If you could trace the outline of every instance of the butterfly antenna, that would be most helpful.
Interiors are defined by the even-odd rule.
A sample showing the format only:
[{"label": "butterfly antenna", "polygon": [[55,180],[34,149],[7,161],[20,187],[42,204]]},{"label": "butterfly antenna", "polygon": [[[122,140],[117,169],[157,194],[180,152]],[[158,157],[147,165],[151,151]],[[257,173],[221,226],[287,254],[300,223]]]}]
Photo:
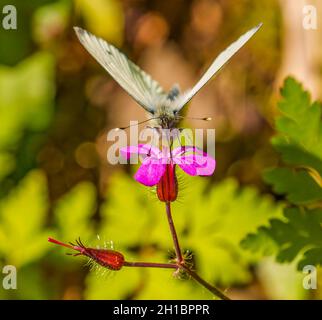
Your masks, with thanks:
[{"label": "butterfly antenna", "polygon": [[211,117],[197,118],[193,117],[179,116],[177,117],[181,119],[197,120],[207,121],[211,121],[212,119]]},{"label": "butterfly antenna", "polygon": [[152,118],[139,122],[135,124],[132,124],[128,126],[124,127],[116,128],[116,130],[124,130],[129,128],[133,126],[137,126],[144,123],[149,122],[149,121],[159,119],[159,117],[156,117]]}]

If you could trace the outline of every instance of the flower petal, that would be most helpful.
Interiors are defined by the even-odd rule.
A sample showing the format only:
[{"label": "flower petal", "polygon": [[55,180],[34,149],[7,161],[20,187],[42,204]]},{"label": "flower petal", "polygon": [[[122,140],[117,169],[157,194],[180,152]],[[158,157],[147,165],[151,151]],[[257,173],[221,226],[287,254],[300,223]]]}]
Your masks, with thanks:
[{"label": "flower petal", "polygon": [[196,156],[202,159],[201,161],[197,160],[199,166],[196,168],[197,174],[198,175],[206,176],[208,175],[212,175],[215,169],[216,165],[216,161],[215,159],[208,155],[204,156]]},{"label": "flower petal", "polygon": [[204,152],[205,155],[192,154],[188,155],[178,156],[174,158],[173,159],[174,162],[179,165],[180,168],[188,174],[193,176],[198,175],[210,175],[214,172],[216,164],[216,163],[215,159],[214,159],[205,153]]},{"label": "flower petal", "polygon": [[162,164],[160,159],[160,163],[156,163],[156,159],[146,158],[142,163],[142,164],[136,173],[134,177],[137,181],[144,185],[149,186],[153,186],[157,184],[160,180],[165,171],[166,165]]},{"label": "flower petal", "polygon": [[181,156],[186,153],[192,153],[201,155],[208,156],[208,154],[202,150],[194,146],[182,146],[177,148],[172,151],[172,157]]},{"label": "flower petal", "polygon": [[159,156],[161,152],[160,151],[159,149],[151,145],[144,144],[140,144],[137,146],[130,146],[124,147],[120,149],[121,155],[127,159],[131,158],[131,154],[136,154],[147,155],[145,156],[151,155],[157,157]]}]

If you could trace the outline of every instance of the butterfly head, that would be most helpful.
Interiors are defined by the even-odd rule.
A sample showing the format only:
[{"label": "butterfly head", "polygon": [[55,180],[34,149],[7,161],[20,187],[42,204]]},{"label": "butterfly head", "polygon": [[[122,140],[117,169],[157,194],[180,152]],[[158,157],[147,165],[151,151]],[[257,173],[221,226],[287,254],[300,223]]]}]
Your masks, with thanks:
[{"label": "butterfly head", "polygon": [[154,116],[158,121],[158,123],[162,128],[166,129],[170,129],[175,127],[179,120],[179,117],[177,116],[177,112],[173,110],[170,106],[166,105],[162,105],[155,111]]}]

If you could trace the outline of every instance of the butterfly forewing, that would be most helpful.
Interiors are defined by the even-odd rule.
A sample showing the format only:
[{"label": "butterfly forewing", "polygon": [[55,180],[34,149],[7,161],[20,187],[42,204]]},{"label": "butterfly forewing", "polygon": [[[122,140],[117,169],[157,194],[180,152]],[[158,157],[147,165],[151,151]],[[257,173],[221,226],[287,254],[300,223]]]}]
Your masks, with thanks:
[{"label": "butterfly forewing", "polygon": [[116,48],[105,41],[78,27],[74,27],[75,31],[80,41],[87,50],[105,69],[119,84],[129,94],[145,109],[150,113],[154,113],[156,106],[156,102],[166,96],[165,92],[159,84],[130,60]]},{"label": "butterfly forewing", "polygon": [[261,26],[263,24],[259,24],[259,25],[250,30],[241,36],[241,37],[222,52],[219,55],[213,62],[205,73],[192,89],[178,97],[178,98],[175,102],[174,111],[178,111],[189,102],[194,95],[216,74],[235,53],[255,34]]}]

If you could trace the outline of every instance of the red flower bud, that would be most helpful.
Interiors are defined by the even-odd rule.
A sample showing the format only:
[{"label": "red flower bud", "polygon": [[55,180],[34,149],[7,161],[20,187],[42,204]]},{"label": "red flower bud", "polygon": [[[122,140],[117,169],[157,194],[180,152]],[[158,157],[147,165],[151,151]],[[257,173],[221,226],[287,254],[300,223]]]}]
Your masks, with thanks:
[{"label": "red flower bud", "polygon": [[107,268],[111,270],[119,270],[123,267],[124,263],[124,256],[119,252],[113,250],[103,249],[98,249],[86,247],[83,244],[80,239],[76,240],[76,246],[72,243],[66,244],[52,238],[48,238],[48,241],[80,252],[73,254],[74,256],[83,255],[88,257],[100,265]]},{"label": "red flower bud", "polygon": [[178,193],[178,185],[177,178],[175,172],[175,164],[171,163],[166,165],[166,170],[157,185],[157,194],[160,201],[167,202],[171,202],[176,200]]}]

